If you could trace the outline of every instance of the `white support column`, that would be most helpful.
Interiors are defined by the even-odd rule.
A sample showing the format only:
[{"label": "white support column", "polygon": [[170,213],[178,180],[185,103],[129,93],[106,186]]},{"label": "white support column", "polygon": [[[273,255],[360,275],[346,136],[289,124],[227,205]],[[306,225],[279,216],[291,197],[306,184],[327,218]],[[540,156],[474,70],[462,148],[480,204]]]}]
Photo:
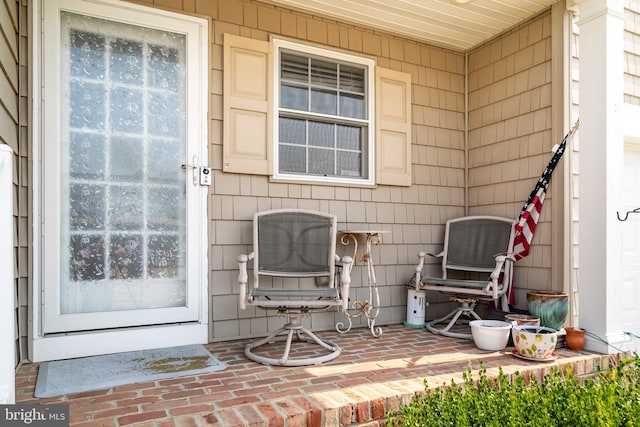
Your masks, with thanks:
[{"label": "white support column", "polygon": [[13,240],[14,231],[13,208],[13,151],[6,144],[0,144],[0,201],[0,251],[0,326],[0,361],[0,404],[15,404],[15,348],[16,344],[15,329],[16,320],[15,315],[15,286],[13,254],[14,253]]},{"label": "white support column", "polygon": [[[579,62],[580,148],[579,234],[580,294],[580,326],[618,348],[627,340],[622,331],[622,231],[615,213],[622,201],[621,186],[624,149],[623,114],[623,74],[624,14],[623,0],[584,0],[579,3],[579,34],[580,54]],[[598,340],[588,339],[586,349],[605,353],[616,351]]]}]

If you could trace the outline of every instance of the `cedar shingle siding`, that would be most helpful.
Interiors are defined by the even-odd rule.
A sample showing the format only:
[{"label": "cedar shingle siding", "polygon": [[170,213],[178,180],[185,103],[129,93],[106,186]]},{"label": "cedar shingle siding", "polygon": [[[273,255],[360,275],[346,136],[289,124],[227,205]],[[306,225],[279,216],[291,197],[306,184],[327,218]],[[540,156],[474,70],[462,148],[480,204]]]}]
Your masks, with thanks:
[{"label": "cedar shingle siding", "polygon": [[[446,219],[464,215],[467,204],[469,214],[491,214],[515,218],[557,141],[552,131],[552,61],[551,12],[546,12],[479,47],[467,55],[338,21],[251,0],[141,0],[136,3],[211,17],[210,41],[209,161],[214,177],[209,196],[209,240],[210,340],[219,340],[261,335],[282,323],[257,309],[237,310],[237,255],[251,249],[251,218],[255,211],[283,207],[316,209],[337,214],[341,228],[380,228],[392,231],[373,254],[383,307],[377,321],[380,325],[405,321],[407,283],[413,273],[418,251],[439,252]],[[379,185],[375,188],[274,182],[266,175],[223,172],[224,66],[224,33],[265,42],[276,36],[375,59],[377,66],[411,75],[411,186]],[[16,283],[18,293],[20,336],[27,337],[28,290],[31,285],[31,211],[29,141],[27,137],[27,7],[11,1],[14,11],[1,6],[2,31],[0,103],[1,142],[9,144],[17,152],[15,165]],[[549,287],[553,271],[551,217],[556,192],[552,184],[530,256],[519,263],[516,272],[516,307],[526,308],[526,290]],[[626,47],[627,60],[626,98],[640,98],[634,61],[640,49]],[[366,270],[360,266],[353,269],[353,299],[367,300]],[[310,320],[314,329],[332,329],[344,316],[332,313],[315,314]],[[428,319],[448,312],[445,296],[429,295]],[[640,10],[636,1],[628,0],[628,45],[635,43],[635,15],[630,9]],[[433,273],[440,267],[434,262],[426,268]],[[26,338],[21,348],[26,355]]]}]

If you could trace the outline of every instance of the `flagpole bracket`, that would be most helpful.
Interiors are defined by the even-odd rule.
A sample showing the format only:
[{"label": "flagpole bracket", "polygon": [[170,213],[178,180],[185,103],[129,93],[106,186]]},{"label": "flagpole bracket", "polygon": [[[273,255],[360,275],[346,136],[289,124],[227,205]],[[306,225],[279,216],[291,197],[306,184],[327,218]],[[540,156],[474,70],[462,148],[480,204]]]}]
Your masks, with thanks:
[{"label": "flagpole bracket", "polygon": [[620,212],[616,212],[618,220],[621,221],[626,221],[628,218],[629,214],[636,213],[640,213],[640,208],[636,208],[636,209],[628,211],[624,214],[624,218],[620,216]]}]

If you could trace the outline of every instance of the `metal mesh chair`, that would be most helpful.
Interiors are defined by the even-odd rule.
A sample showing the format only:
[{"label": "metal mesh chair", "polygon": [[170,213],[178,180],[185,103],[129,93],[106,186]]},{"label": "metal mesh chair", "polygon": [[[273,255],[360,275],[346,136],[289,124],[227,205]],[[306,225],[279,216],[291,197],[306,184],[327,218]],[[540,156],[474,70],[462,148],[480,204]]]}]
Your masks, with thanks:
[{"label": "metal mesh chair", "polygon": [[[470,216],[448,220],[445,227],[444,249],[440,254],[430,256],[442,257],[442,275],[438,277],[422,276],[426,252],[418,253],[419,262],[416,268],[415,289],[435,291],[451,295],[450,299],[460,304],[457,308],[445,316],[428,322],[426,327],[433,333],[460,338],[471,338],[471,334],[450,330],[462,316],[469,319],[481,319],[475,310],[478,300],[492,300],[498,307],[498,300],[501,300],[503,310],[508,312],[508,302],[507,297],[511,283],[512,268],[515,261],[513,254],[514,228],[515,220],[492,216]],[[466,275],[477,273],[490,275],[485,279],[450,278],[449,274],[455,271],[462,272]]]},{"label": "metal mesh chair", "polygon": [[[276,314],[287,318],[286,324],[268,336],[246,346],[245,355],[250,359],[264,364],[286,366],[301,366],[321,363],[339,357],[341,348],[330,341],[320,338],[301,324],[300,317],[309,315],[313,311],[328,310],[334,307],[347,309],[350,282],[349,267],[352,261],[350,257],[339,258],[336,253],[337,219],[335,215],[299,209],[282,209],[255,213],[253,223],[253,253],[239,256],[240,309],[245,309],[248,304],[268,310],[274,310]],[[323,354],[314,357],[303,351],[303,357],[291,357],[294,334],[299,341],[318,345],[327,351]],[[258,354],[253,350],[278,341],[284,341],[284,350],[282,356],[277,358]],[[247,262],[253,260],[253,275],[252,286],[248,289]],[[335,283],[336,261],[343,261],[339,287]],[[266,280],[269,276],[273,278],[283,278],[281,287],[274,287],[274,280]],[[312,277],[311,281],[298,280]]]}]

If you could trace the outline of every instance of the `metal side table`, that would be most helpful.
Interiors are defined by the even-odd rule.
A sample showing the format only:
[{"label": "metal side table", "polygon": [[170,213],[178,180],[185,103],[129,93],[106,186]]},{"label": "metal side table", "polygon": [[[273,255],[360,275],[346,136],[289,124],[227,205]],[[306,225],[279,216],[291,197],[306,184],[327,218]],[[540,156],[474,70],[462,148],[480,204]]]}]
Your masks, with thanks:
[{"label": "metal side table", "polygon": [[[379,313],[380,309],[380,300],[372,255],[372,246],[377,246],[382,244],[382,234],[391,232],[388,230],[353,230],[340,230],[341,236],[341,243],[346,246],[353,242],[354,247],[353,256],[354,261],[349,268],[353,268],[357,260],[362,262],[367,266],[368,288],[369,293],[367,300],[363,301],[358,300],[352,303],[352,309],[357,310],[356,313],[344,312],[347,318],[347,325],[343,322],[336,323],[336,330],[340,333],[347,333],[352,327],[352,319],[365,315],[367,322],[373,336],[377,337],[381,336],[383,332],[381,327],[375,327],[375,320]],[[365,237],[365,244],[362,255],[358,258],[358,241],[360,236]]]}]

